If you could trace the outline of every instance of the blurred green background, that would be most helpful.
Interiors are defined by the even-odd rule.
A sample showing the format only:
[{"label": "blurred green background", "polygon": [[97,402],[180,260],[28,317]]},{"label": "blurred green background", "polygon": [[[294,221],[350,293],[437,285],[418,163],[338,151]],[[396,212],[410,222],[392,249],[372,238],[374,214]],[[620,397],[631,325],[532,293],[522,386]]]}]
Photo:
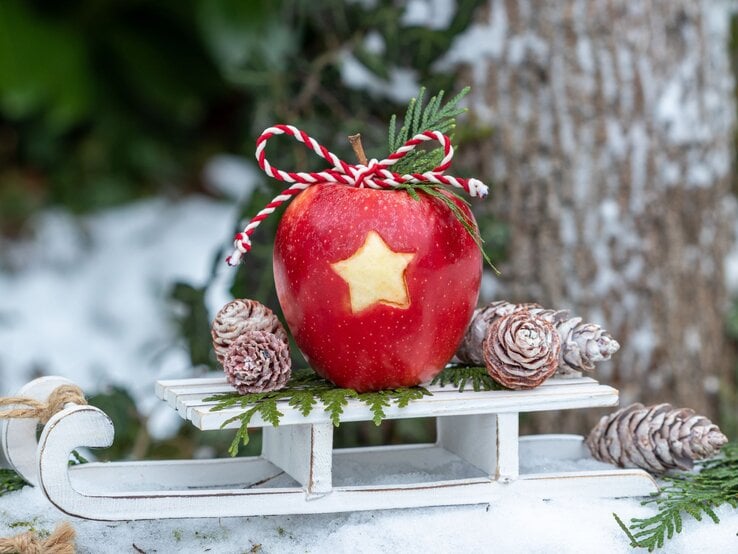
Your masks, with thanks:
[{"label": "blurred green background", "polygon": [[[395,2],[380,2],[376,8],[364,9],[361,3],[298,0],[201,2],[164,0],[156,2],[102,0],[65,2],[8,0],[0,3],[0,147],[3,231],[13,234],[32,211],[55,203],[76,211],[90,211],[158,193],[179,195],[202,190],[199,180],[203,163],[214,153],[231,152],[251,155],[252,142],[264,128],[276,122],[288,122],[307,129],[346,156],[350,151],[344,137],[351,130],[364,132],[369,153],[382,154],[387,119],[398,106],[342,84],[339,65],[343,53],[349,52],[380,77],[386,77],[389,65],[412,68],[431,90],[454,88],[454,76],[433,74],[431,64],[447,49],[453,37],[467,26],[477,1],[461,1],[450,28],[436,31],[418,27],[402,28],[399,22],[404,9]],[[384,43],[383,51],[367,48],[364,40],[371,31],[380,35]],[[277,157],[293,154],[306,159],[307,154],[287,143]]]}]

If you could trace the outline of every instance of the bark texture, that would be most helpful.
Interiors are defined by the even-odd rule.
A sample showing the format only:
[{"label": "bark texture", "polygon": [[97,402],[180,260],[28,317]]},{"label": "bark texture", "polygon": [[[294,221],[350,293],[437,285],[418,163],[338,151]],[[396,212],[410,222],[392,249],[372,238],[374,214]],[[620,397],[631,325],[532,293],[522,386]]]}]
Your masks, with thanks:
[{"label": "bark texture", "polygon": [[[478,22],[456,41],[445,61],[450,66],[465,66],[472,87],[471,117],[493,132],[467,159],[493,185],[489,208],[511,228],[508,258],[502,265],[502,277],[488,281],[487,296],[569,309],[609,329],[623,347],[613,360],[598,367],[596,378],[621,389],[621,403],[670,401],[716,417],[718,384],[734,362],[724,335],[725,285],[723,261],[733,241],[730,187],[733,155],[734,91],[727,44],[729,16],[720,1],[667,0],[648,2],[625,0],[492,0],[479,13]],[[557,418],[538,418],[538,430],[585,430],[598,414],[576,412]]]}]

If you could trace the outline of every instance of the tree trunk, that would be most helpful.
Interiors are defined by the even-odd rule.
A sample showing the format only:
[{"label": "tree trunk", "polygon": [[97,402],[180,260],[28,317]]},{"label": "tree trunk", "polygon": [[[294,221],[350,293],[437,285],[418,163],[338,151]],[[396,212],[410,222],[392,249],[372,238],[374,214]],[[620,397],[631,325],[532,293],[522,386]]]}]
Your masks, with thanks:
[{"label": "tree trunk", "polygon": [[[635,2],[628,0],[573,1],[492,0],[479,14],[478,23],[456,42],[446,61],[466,66],[473,89],[470,104],[472,118],[491,128],[491,136],[475,149],[473,163],[493,185],[489,202],[494,215],[510,225],[509,254],[491,288],[492,298],[539,302],[547,307],[567,308],[609,329],[623,346],[612,362],[600,366],[595,377],[621,390],[621,403],[667,401],[716,416],[718,386],[733,364],[724,331],[726,297],[723,261],[733,242],[731,180],[733,150],[734,96],[727,41],[729,14],[716,0]],[[534,427],[546,430],[585,429],[602,412],[541,418]]]}]

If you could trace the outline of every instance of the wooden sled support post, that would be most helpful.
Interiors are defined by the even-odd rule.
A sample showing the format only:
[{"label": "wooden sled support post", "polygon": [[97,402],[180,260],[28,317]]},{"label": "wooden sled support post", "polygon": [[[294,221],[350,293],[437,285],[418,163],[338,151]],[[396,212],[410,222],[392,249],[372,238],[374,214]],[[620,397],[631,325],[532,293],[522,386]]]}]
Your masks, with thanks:
[{"label": "wooden sled support post", "polygon": [[452,453],[476,467],[492,478],[496,475],[497,457],[496,437],[497,433],[497,414],[477,414],[476,415],[446,416],[436,418],[437,438],[437,445]]},{"label": "wooden sled support post", "polygon": [[497,464],[495,477],[499,482],[508,483],[518,478],[519,474],[519,413],[505,413],[497,415],[497,434],[496,438],[497,456]]},{"label": "wooden sled support post", "polygon": [[455,454],[467,462],[481,470],[491,478],[504,483],[517,478],[519,474],[519,457],[518,412],[499,414],[479,414],[464,416],[446,416],[437,418],[437,445]]},{"label": "wooden sled support post", "polygon": [[263,447],[261,457],[271,462],[276,466],[282,469],[305,488],[308,496],[325,494],[330,492],[332,488],[332,475],[333,425],[329,423],[294,425],[283,427],[263,427],[262,432]]}]

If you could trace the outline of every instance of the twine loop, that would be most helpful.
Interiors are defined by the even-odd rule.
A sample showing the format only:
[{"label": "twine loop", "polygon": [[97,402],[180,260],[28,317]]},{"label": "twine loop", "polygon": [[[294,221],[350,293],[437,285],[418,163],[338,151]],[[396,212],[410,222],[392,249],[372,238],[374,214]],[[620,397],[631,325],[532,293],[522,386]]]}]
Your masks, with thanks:
[{"label": "twine loop", "polygon": [[88,404],[82,391],[78,386],[69,384],[70,385],[61,385],[53,390],[45,403],[31,398],[23,397],[8,397],[0,398],[0,407],[13,406],[21,406],[23,407],[13,408],[0,412],[0,419],[38,419],[41,424],[46,424],[52,416],[63,409],[67,403],[72,403],[83,405]]},{"label": "twine loop", "polygon": [[0,538],[0,554],[75,554],[75,532],[72,526],[68,523],[64,522],[57,527],[47,538],[42,539],[34,532],[30,531],[8,538]]},{"label": "twine loop", "polygon": [[[268,176],[291,184],[253,217],[241,232],[234,236],[234,251],[226,260],[230,266],[235,266],[251,248],[251,236],[258,225],[284,203],[316,183],[338,184],[359,188],[388,189],[397,188],[409,184],[420,184],[424,183],[450,186],[462,189],[472,197],[485,198],[488,193],[488,187],[479,180],[459,178],[443,173],[450,167],[454,152],[449,137],[438,131],[430,130],[417,134],[386,159],[379,161],[372,159],[366,164],[349,164],[339,158],[303,131],[291,125],[276,125],[265,130],[257,140],[255,153],[259,166]],[[289,172],[273,167],[266,158],[265,151],[266,144],[270,138],[283,134],[289,135],[303,144],[329,163],[332,167],[318,172]],[[436,141],[442,145],[444,156],[438,166],[427,172],[402,175],[391,171],[391,167],[419,145],[427,141]]]}]

